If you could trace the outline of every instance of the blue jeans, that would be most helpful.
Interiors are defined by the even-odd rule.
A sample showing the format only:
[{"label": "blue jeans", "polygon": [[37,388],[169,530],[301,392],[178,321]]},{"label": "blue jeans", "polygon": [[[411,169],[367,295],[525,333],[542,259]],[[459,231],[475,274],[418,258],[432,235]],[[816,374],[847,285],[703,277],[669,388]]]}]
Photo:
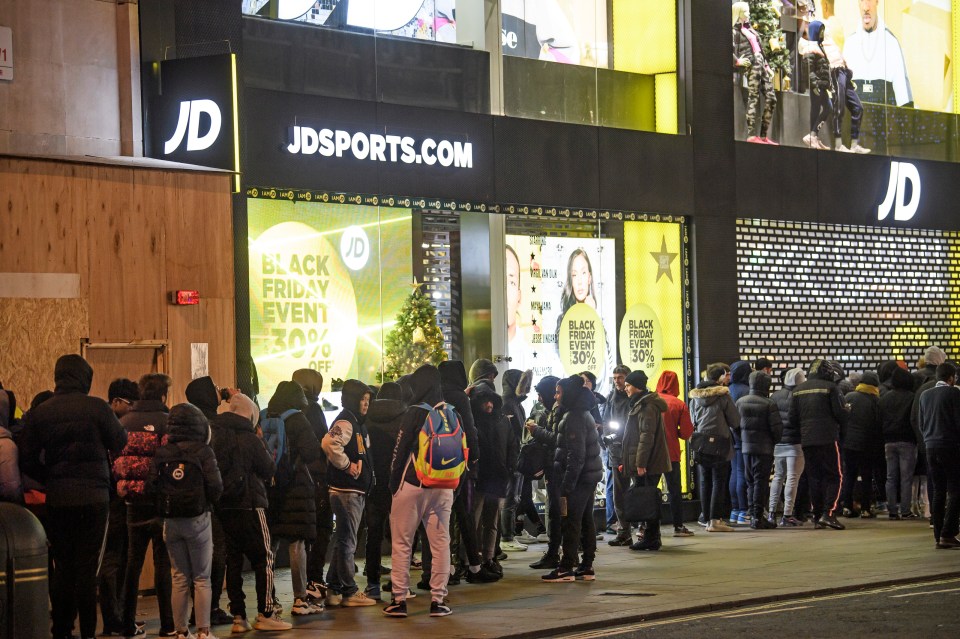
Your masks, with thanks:
[{"label": "blue jeans", "polygon": [[605,492],[606,524],[608,528],[612,527],[618,520],[615,509],[614,494],[614,489],[613,470],[608,467],[605,472]]},{"label": "blue jeans", "polygon": [[175,629],[182,634],[187,634],[192,590],[197,629],[209,628],[212,593],[210,578],[213,550],[211,514],[207,512],[199,516],[190,518],[165,518],[163,526],[163,538],[169,555],[172,572],[172,604]]},{"label": "blue jeans", "polygon": [[888,506],[888,512],[892,515],[897,513],[897,504],[899,504],[899,514],[904,515],[911,513],[911,497],[913,477],[917,459],[917,447],[915,443],[903,442],[885,443],[885,452],[887,473],[886,484],[886,491]]},{"label": "blue jeans", "polygon": [[748,508],[747,485],[744,464],[744,458],[740,448],[735,448],[735,453],[731,465],[731,469],[729,481],[729,489],[731,504],[731,510],[746,512]]},{"label": "blue jeans", "polygon": [[359,590],[355,580],[355,556],[359,523],[364,509],[365,495],[357,493],[331,491],[330,490],[330,501],[336,524],[334,547],[327,576],[328,585],[332,591],[345,597],[350,597]]}]

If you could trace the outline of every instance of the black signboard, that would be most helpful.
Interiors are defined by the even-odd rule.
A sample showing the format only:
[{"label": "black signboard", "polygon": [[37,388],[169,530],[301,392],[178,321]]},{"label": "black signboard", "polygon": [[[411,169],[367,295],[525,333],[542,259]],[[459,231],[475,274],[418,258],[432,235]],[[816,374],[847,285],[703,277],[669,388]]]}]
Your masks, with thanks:
[{"label": "black signboard", "polygon": [[146,146],[148,154],[155,158],[228,170],[239,171],[239,152],[237,131],[236,62],[234,54],[160,61],[160,90],[159,107],[153,115],[149,142]]}]

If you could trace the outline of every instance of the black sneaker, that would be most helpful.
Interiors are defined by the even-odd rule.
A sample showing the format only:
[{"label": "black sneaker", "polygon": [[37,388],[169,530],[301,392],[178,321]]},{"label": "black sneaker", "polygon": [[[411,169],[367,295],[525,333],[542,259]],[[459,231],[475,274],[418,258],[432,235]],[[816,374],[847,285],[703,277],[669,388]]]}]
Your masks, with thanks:
[{"label": "black sneaker", "polygon": [[560,557],[557,555],[552,555],[549,553],[544,553],[544,555],[537,561],[529,565],[530,568],[535,569],[553,569],[559,566]]},{"label": "black sneaker", "polygon": [[914,520],[919,519],[918,515],[915,514],[911,512],[910,513],[904,514],[901,515],[901,519],[904,520]]},{"label": "black sneaker", "polygon": [[478,583],[492,583],[501,579],[501,576],[487,568],[486,566],[481,565],[480,570],[475,573],[468,570],[466,576],[466,581],[471,584]]},{"label": "black sneaker", "polygon": [[507,555],[506,553],[501,551],[496,555],[495,559],[498,561],[503,561],[507,559]]},{"label": "black sneaker", "polygon": [[659,551],[662,546],[662,542],[658,539],[650,540],[652,539],[641,539],[641,540],[629,546],[630,550],[635,551]]},{"label": "black sneaker", "polygon": [[818,517],[814,517],[813,520],[814,529],[818,530],[826,528],[826,524]]},{"label": "black sneaker", "polygon": [[421,578],[416,585],[417,588],[421,590],[428,591],[431,589],[430,584],[430,572],[423,572]]},{"label": "black sneaker", "polygon": [[901,518],[900,514],[894,513],[889,513],[888,515],[888,519],[891,520],[900,520]]},{"label": "black sneaker", "polygon": [[228,625],[233,623],[233,616],[229,614],[220,607],[212,609],[210,617],[210,622],[211,626]]},{"label": "black sneaker", "polygon": [[548,583],[573,582],[576,580],[574,572],[568,569],[557,568],[546,575],[541,576],[542,581]]},{"label": "black sneaker", "polygon": [[845,530],[845,525],[838,521],[834,515],[826,515],[821,518],[821,523],[827,526],[832,529],[837,530]]},{"label": "black sneaker", "polygon": [[592,566],[580,565],[574,571],[575,580],[582,581],[595,581],[595,572]]},{"label": "black sneaker", "polygon": [[633,542],[631,537],[622,537],[618,536],[615,539],[608,541],[608,545],[614,547],[626,546],[630,546]]},{"label": "black sneaker", "polygon": [[408,616],[406,602],[405,600],[398,601],[393,598],[389,604],[383,608],[383,615],[391,617],[400,617],[404,618]]},{"label": "black sneaker", "polygon": [[430,616],[433,617],[443,617],[452,614],[451,608],[443,602],[431,601]]},{"label": "black sneaker", "polygon": [[960,548],[960,539],[953,537],[941,537],[936,546],[937,549],[951,549]]}]

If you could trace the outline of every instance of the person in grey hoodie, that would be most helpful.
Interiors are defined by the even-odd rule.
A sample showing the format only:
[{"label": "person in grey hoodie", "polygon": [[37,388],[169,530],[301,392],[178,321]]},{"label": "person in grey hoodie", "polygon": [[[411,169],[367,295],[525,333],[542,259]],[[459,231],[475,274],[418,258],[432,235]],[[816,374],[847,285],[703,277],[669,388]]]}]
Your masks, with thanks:
[{"label": "person in grey hoodie", "polygon": [[802,368],[796,367],[785,372],[783,387],[772,394],[771,399],[776,403],[783,428],[781,435],[774,447],[774,475],[770,485],[769,506],[769,516],[773,521],[783,491],[784,508],[778,525],[782,527],[795,527],[803,524],[793,516],[800,478],[803,472],[804,461],[799,431],[790,424],[789,414],[793,391],[796,386],[806,381],[806,375]]},{"label": "person in grey hoodie", "polygon": [[730,462],[733,457],[733,431],[739,428],[740,416],[727,387],[717,382],[728,372],[724,364],[712,364],[706,369],[707,380],[690,392],[690,409],[695,431],[691,441],[698,472],[703,515],[708,521],[706,532],[732,532],[732,528],[722,521],[730,471]]}]

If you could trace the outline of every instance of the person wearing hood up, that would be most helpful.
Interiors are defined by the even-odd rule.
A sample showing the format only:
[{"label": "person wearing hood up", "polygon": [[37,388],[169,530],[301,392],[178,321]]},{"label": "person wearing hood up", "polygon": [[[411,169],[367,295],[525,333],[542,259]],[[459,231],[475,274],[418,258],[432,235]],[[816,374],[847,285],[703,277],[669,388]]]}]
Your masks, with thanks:
[{"label": "person wearing hood up", "polygon": [[494,381],[499,374],[499,372],[495,364],[491,360],[481,358],[475,361],[470,367],[468,380],[471,387],[481,384],[487,385],[494,392],[496,392]]},{"label": "person wearing hood up", "polygon": [[546,507],[548,534],[548,549],[539,560],[529,565],[534,569],[554,569],[558,567],[560,559],[561,535],[561,499],[560,482],[554,471],[553,460],[556,453],[559,422],[559,413],[556,406],[556,387],[560,378],[548,375],[542,378],[535,387],[538,394],[539,410],[535,410],[525,426],[532,439],[544,447],[544,477],[546,484],[547,502]]},{"label": "person wearing hood up", "polygon": [[[254,402],[244,394],[237,393],[230,398],[227,410],[219,415],[211,422],[212,438],[211,444],[218,462],[224,487],[217,509],[225,533],[227,550],[226,583],[233,623],[231,631],[237,633],[251,630],[275,631],[291,629],[293,625],[282,620],[273,607],[274,569],[272,542],[266,516],[268,502],[266,486],[274,477],[275,463],[255,430],[260,417],[260,411]],[[255,577],[257,616],[252,627],[247,618],[242,570],[245,557],[249,561]]]},{"label": "person wearing hood up", "polygon": [[[614,506],[614,469],[620,465],[622,457],[622,433],[630,408],[630,402],[625,389],[625,381],[631,370],[627,366],[619,365],[613,369],[613,388],[606,398],[601,413],[601,433],[602,459],[605,465],[606,533],[615,534],[614,526],[617,522],[616,510]],[[619,536],[613,541],[632,543],[632,538],[628,534]],[[610,545],[618,545],[609,541]]]},{"label": "person wearing hood up", "polygon": [[[324,602],[311,600],[307,591],[307,545],[315,541],[316,529],[315,483],[309,469],[322,452],[311,425],[302,411],[307,408],[307,402],[301,386],[294,381],[284,381],[279,383],[265,410],[261,412],[261,428],[265,419],[280,418],[289,411],[293,411],[283,421],[287,447],[293,467],[292,479],[286,485],[278,486],[276,480],[268,492],[268,502],[267,516],[274,558],[278,553],[280,539],[287,540],[294,600],[291,610],[292,615],[308,615],[320,612],[324,609]],[[275,601],[274,610],[279,609],[279,603]]]},{"label": "person wearing hood up", "polygon": [[[722,382],[729,370],[725,364],[716,363],[708,366],[706,373],[707,379],[689,393],[691,418],[699,437],[692,437],[692,447],[694,451],[694,461],[697,466],[702,508],[701,525],[705,525],[707,532],[732,532],[733,528],[725,524],[722,518],[730,471],[730,461],[733,457],[733,431],[739,429],[739,412],[731,398],[729,390]],[[708,451],[704,442],[711,444]]]},{"label": "person wearing hood up", "polygon": [[656,391],[666,403],[667,409],[663,415],[665,431],[671,465],[671,470],[664,477],[668,492],[675,537],[692,537],[694,533],[685,527],[683,520],[681,447],[680,440],[689,440],[693,432],[693,427],[688,406],[679,398],[680,390],[678,375],[672,371],[664,371],[659,379]]},{"label": "person wearing hood up", "polygon": [[[310,545],[307,551],[307,596],[315,601],[324,600],[326,596],[326,585],[324,579],[324,567],[330,540],[333,534],[333,515],[329,495],[329,488],[326,482],[326,455],[318,455],[309,467],[315,486],[315,502],[317,526],[316,541]],[[320,400],[324,380],[322,374],[312,369],[299,369],[293,373],[292,379],[303,388],[308,405],[304,413],[311,425],[317,440],[321,441],[329,430]]]},{"label": "person wearing hood up", "polygon": [[[506,507],[502,510],[500,528],[502,537],[501,548],[509,550],[508,545],[522,546],[526,549],[526,544],[537,543],[536,535],[544,533],[545,529],[533,502],[533,483],[525,479],[521,473],[515,473],[515,480],[506,501]],[[525,438],[526,431],[523,425],[528,421],[523,405],[532,387],[532,370],[521,371],[511,368],[504,375],[502,380],[503,414],[508,417],[513,435],[517,438],[517,448],[518,452]],[[526,531],[523,522],[524,518],[529,518],[536,530],[536,534],[532,536]],[[521,536],[522,540],[515,540],[514,536]]]},{"label": "person wearing hood up", "polygon": [[[740,434],[739,429],[734,429],[733,434],[734,440],[734,455],[731,465],[731,473],[729,481],[729,490],[731,503],[730,524],[747,524],[751,523],[748,507],[747,486]],[[750,394],[749,377],[752,371],[752,365],[746,361],[737,361],[730,367],[731,380],[729,386],[730,396],[735,405],[740,398]]]},{"label": "person wearing hood up", "polygon": [[796,367],[785,372],[783,387],[772,394],[771,399],[776,403],[783,428],[779,441],[774,442],[774,475],[770,485],[769,512],[771,517],[775,515],[780,499],[781,490],[783,491],[784,507],[778,526],[783,527],[795,527],[803,524],[794,516],[795,506],[800,478],[803,472],[804,460],[799,431],[790,423],[789,412],[794,388],[807,380],[802,368]]},{"label": "person wearing hood up", "polygon": [[861,381],[854,391],[847,394],[844,399],[850,407],[850,412],[845,424],[841,439],[842,443],[842,461],[843,475],[841,483],[841,501],[845,518],[857,516],[854,506],[854,492],[857,485],[861,485],[859,517],[872,518],[871,501],[872,494],[871,481],[873,474],[872,464],[874,457],[873,451],[883,442],[883,435],[879,404],[879,378],[875,372],[867,371],[862,376]]},{"label": "person wearing hood up", "polygon": [[196,406],[184,402],[170,409],[167,419],[168,433],[165,444],[158,448],[151,461],[149,491],[157,495],[157,511],[163,518],[163,536],[170,559],[173,587],[172,600],[175,629],[183,638],[191,635],[188,626],[192,593],[197,629],[197,639],[216,639],[211,632],[211,568],[213,549],[210,511],[222,495],[223,485],[216,458],[210,445],[211,433],[207,418]]},{"label": "person wearing hood up", "polygon": [[371,388],[359,380],[347,379],[342,389],[341,400],[343,409],[321,442],[328,461],[327,474],[332,509],[337,523],[332,557],[327,577],[329,591],[327,604],[351,607],[375,605],[376,601],[359,590],[354,577],[357,536],[366,498],[375,481],[370,438],[366,425],[366,420],[372,396]]},{"label": "person wearing hood up", "polygon": [[166,404],[172,380],[164,374],[153,373],[142,376],[139,381],[139,398],[120,420],[128,434],[127,445],[114,462],[113,471],[117,479],[117,494],[125,500],[128,550],[124,580],[123,613],[119,630],[129,637],[136,634],[136,618],[140,580],[148,544],[152,547],[154,570],[154,582],[161,625],[161,635],[175,631],[171,600],[172,586],[168,553],[163,537],[163,520],[157,514],[156,496],[147,492],[151,458],[155,455],[167,433],[168,408]]},{"label": "person wearing hood up", "polygon": [[748,489],[748,506],[751,519],[750,527],[754,529],[769,529],[776,528],[775,513],[771,512],[769,520],[764,517],[764,512],[769,496],[768,481],[773,464],[774,446],[782,438],[783,426],[776,403],[768,397],[772,381],[769,375],[761,370],[752,372],[749,379],[750,385],[750,394],[737,401],[737,406],[740,413],[740,430]]},{"label": "person wearing hood up", "polygon": [[835,512],[839,502],[841,467],[840,453],[838,442],[842,426],[847,419],[848,409],[836,383],[845,377],[843,370],[837,362],[818,359],[811,364],[806,381],[795,388],[793,393],[789,418],[791,427],[800,431],[805,465],[813,511],[814,525],[817,529],[830,528],[843,531],[846,527],[836,519]]},{"label": "person wearing hood up", "polygon": [[375,400],[371,402],[366,421],[369,433],[371,450],[380,452],[373,457],[374,475],[378,479],[366,499],[364,514],[367,530],[365,560],[365,575],[367,579],[366,594],[377,601],[381,601],[381,549],[390,517],[392,497],[387,480],[390,476],[392,454],[387,454],[396,444],[402,419],[407,407],[403,400],[403,391],[399,384],[388,382],[382,385]]},{"label": "person wearing hood up", "polygon": [[122,451],[128,435],[105,400],[88,396],[94,371],[81,356],[72,354],[60,357],[54,366],[55,395],[25,414],[20,457],[22,471],[46,486],[46,517],[44,523],[50,547],[50,554],[56,567],[51,585],[52,637],[71,637],[75,618],[78,614],[81,637],[95,637],[97,617],[97,573],[107,525],[111,483],[109,459]]},{"label": "person wearing hood up", "polygon": [[898,367],[893,372],[891,378],[891,390],[880,398],[879,405],[882,426],[886,463],[886,493],[889,519],[915,519],[916,515],[911,512],[911,492],[917,457],[917,439],[911,421],[911,414],[914,401],[914,378],[906,371]]},{"label": "person wearing hood up", "polygon": [[449,525],[455,489],[423,485],[414,464],[419,451],[419,435],[430,412],[428,406],[442,411],[445,407],[441,389],[440,371],[435,366],[424,364],[411,374],[409,380],[412,397],[401,418],[390,467],[389,488],[394,500],[390,515],[392,545],[391,570],[392,600],[383,610],[384,615],[392,617],[406,617],[410,578],[410,566],[418,527],[423,526],[432,559],[429,581],[431,596],[430,617],[448,616],[452,611],[446,603],[447,587],[451,564]]},{"label": "person wearing hood up", "polygon": [[462,564],[451,576],[451,583],[464,575],[469,583],[476,583],[496,580],[497,576],[482,569],[483,560],[472,511],[472,502],[478,473],[480,452],[477,431],[473,416],[469,396],[465,393],[468,385],[466,372],[463,362],[458,360],[447,360],[438,365],[441,381],[441,390],[444,401],[455,408],[466,436],[468,449],[468,460],[467,469],[456,492],[451,517],[458,525],[450,528],[461,532],[458,537],[451,538],[452,555],[460,558]]},{"label": "person wearing hood up", "polygon": [[[217,512],[211,514],[213,537],[213,556],[211,572],[212,602],[211,620],[214,625],[224,625],[232,622],[232,617],[221,608],[220,604],[226,569],[226,540],[224,531]],[[226,402],[234,395],[240,392],[238,388],[222,388],[217,386],[209,375],[192,380],[186,387],[185,394],[187,401],[200,409],[210,422],[216,417],[221,403]]]},{"label": "person wearing hood up", "polygon": [[912,374],[915,381],[915,390],[918,391],[921,386],[931,381],[936,385],[936,368],[947,361],[946,353],[935,344],[925,350],[923,360],[925,365]]},{"label": "person wearing hood up", "polygon": [[473,507],[478,537],[485,566],[492,573],[503,574],[496,560],[496,548],[500,511],[515,474],[519,451],[519,439],[514,437],[509,421],[502,413],[502,399],[489,385],[481,380],[468,389],[474,422],[477,428],[481,459]]},{"label": "person wearing hood up", "polygon": [[[656,486],[660,481],[661,476],[670,472],[671,466],[663,416],[668,407],[666,401],[658,394],[647,389],[648,378],[644,371],[636,370],[627,375],[625,387],[631,403],[631,409],[624,427],[622,466],[617,469],[623,491],[633,482],[646,486]],[[643,537],[629,547],[635,551],[658,551],[662,545],[659,517],[645,522]],[[621,496],[616,505],[621,524],[629,531],[630,525],[623,516],[623,494],[618,490],[614,493]]]},{"label": "person wearing hood up", "polygon": [[[560,418],[557,435],[557,446],[553,466],[553,474],[559,484],[561,507],[562,556],[556,569],[540,578],[547,583],[570,582],[577,580],[592,581],[596,579],[593,564],[596,553],[596,533],[593,510],[596,487],[604,474],[600,455],[599,432],[590,410],[596,405],[593,393],[584,387],[582,377],[574,375],[557,382],[556,400]],[[578,556],[581,540],[583,545],[582,561]]]}]

